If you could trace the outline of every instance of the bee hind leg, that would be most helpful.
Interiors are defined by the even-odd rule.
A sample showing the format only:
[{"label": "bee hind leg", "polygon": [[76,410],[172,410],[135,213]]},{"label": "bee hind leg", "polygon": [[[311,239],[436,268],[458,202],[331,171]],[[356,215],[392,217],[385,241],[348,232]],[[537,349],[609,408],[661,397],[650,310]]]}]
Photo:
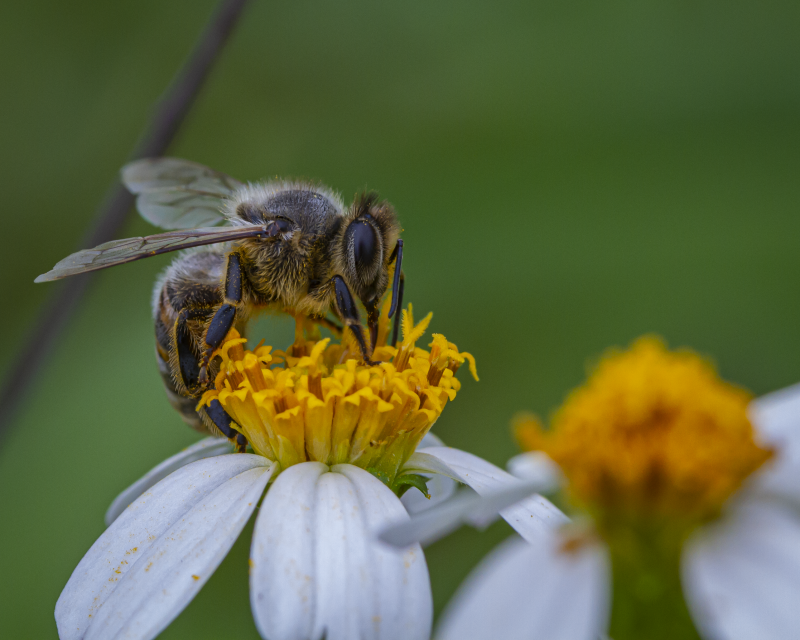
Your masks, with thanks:
[{"label": "bee hind leg", "polygon": [[[177,408],[184,416],[196,403],[205,388],[199,381],[202,370],[193,346],[191,331],[187,323],[187,319],[204,317],[208,312],[202,309],[184,309],[179,315],[174,327],[172,337],[172,370],[175,374],[175,379],[181,383],[177,389],[170,379],[167,388],[168,392],[172,390],[177,401]],[[246,438],[230,426],[233,421],[221,405],[218,400],[213,400],[208,407],[201,408],[196,414],[205,429],[213,433],[218,432],[233,442],[239,452],[243,452],[248,444]]]},{"label": "bee hind leg", "polygon": [[221,433],[235,444],[238,452],[244,452],[247,445],[247,440],[245,436],[235,430],[231,425],[233,421],[229,415],[222,406],[219,401],[215,399],[210,402],[208,406],[203,409],[210,420],[213,424]]}]

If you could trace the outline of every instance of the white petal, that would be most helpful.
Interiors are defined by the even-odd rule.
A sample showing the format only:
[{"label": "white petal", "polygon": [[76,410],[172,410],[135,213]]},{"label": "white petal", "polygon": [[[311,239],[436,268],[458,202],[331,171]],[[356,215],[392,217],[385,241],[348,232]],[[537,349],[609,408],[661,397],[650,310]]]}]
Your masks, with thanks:
[{"label": "white petal", "polygon": [[539,481],[516,481],[494,491],[490,491],[480,495],[468,489],[459,492],[456,496],[433,509],[415,514],[410,520],[395,522],[380,532],[380,539],[394,546],[402,548],[416,542],[425,545],[440,539],[464,524],[471,524],[479,527],[492,520],[506,508],[528,498],[541,487]]},{"label": "white petal", "polygon": [[[429,577],[423,553],[418,544],[401,551],[376,541],[375,531],[400,518],[408,518],[402,505],[394,494],[381,482],[365,470],[349,465],[336,465],[331,469],[336,473],[324,475],[321,480],[329,480],[327,501],[320,485],[319,508],[320,519],[317,530],[317,561],[320,569],[319,602],[316,625],[318,631],[327,630],[326,640],[350,640],[354,638],[381,640],[427,640],[430,634],[433,611]],[[340,611],[349,609],[348,616],[357,616],[359,633],[350,633],[351,626],[335,624]],[[324,520],[341,520],[344,535],[340,540],[328,535]]]},{"label": "white petal", "polygon": [[245,472],[225,482],[158,539],[152,547],[126,575],[96,615],[84,640],[120,638],[150,639],[159,634],[190,602],[223,560],[243,529],[259,500],[271,474],[266,468],[260,467]]},{"label": "white petal", "polygon": [[251,598],[257,625],[262,636],[271,640],[306,640],[395,639],[425,640],[430,632],[432,605],[427,569],[421,549],[417,546],[401,551],[385,547],[374,538],[373,529],[398,518],[408,517],[401,503],[388,488],[366,471],[349,465],[337,465],[329,474],[323,465],[305,463],[286,469],[269,490],[258,518],[252,551]]},{"label": "white petal", "polygon": [[326,473],[319,477],[317,488],[317,513],[315,532],[315,557],[319,560],[315,577],[316,603],[312,638],[322,638],[327,636],[332,640],[362,637],[360,608],[370,612],[374,609],[371,601],[380,594],[371,593],[366,589],[371,586],[368,552],[364,540],[364,527],[359,505],[353,486],[345,476],[337,473]]},{"label": "white petal", "polygon": [[790,452],[785,450],[777,449],[774,458],[766,462],[763,467],[750,477],[743,488],[743,494],[752,495],[756,497],[760,496],[766,499],[777,497],[790,501],[796,505],[800,504],[800,459],[794,460],[790,458]]},{"label": "white petal", "polygon": [[761,440],[775,449],[775,456],[753,477],[748,489],[779,496],[800,503],[800,384],[760,397],[749,405],[749,416],[757,428]]},{"label": "white petal", "polygon": [[319,476],[329,469],[325,464],[314,462],[306,462],[289,467],[280,474],[268,491],[257,516],[250,555],[250,591],[251,605],[256,625],[261,635],[269,640],[305,640],[310,638],[316,604],[314,555],[316,508],[316,487]]},{"label": "white petal", "polygon": [[546,453],[539,451],[533,451],[519,454],[511,458],[506,465],[509,473],[518,478],[525,480],[539,480],[544,483],[549,482],[555,486],[561,485],[564,481],[563,474],[558,466]]},{"label": "white petal", "polygon": [[690,609],[705,638],[717,640],[781,640],[798,637],[800,626],[800,518],[796,513],[777,504],[751,502],[738,505],[727,517],[701,531],[687,546],[683,561],[683,581]]},{"label": "white petal", "polygon": [[444,612],[438,626],[437,640],[483,640],[496,638],[506,640],[596,640],[607,628],[610,573],[605,551],[598,545],[590,544],[570,552],[560,551],[560,538],[556,535],[545,535],[540,538],[540,544],[532,545],[516,537],[507,540],[482,561],[461,586]]},{"label": "white petal", "polygon": [[132,502],[148,489],[167,476],[178,469],[192,462],[209,457],[232,453],[234,448],[227,439],[214,436],[210,436],[201,440],[162,462],[137,481],[120,493],[110,506],[105,515],[105,522],[108,527]]},{"label": "white petal", "polygon": [[423,438],[416,449],[439,446],[445,446],[443,441],[436,435],[429,431]]},{"label": "white petal", "polygon": [[190,600],[217,566],[245,523],[270,475],[272,464],[263,457],[249,454],[232,454],[198,461],[183,467],[154,486],[126,509],[93,545],[75,569],[57,603],[55,613],[61,640],[77,640],[87,637],[115,638],[118,632],[132,638],[152,638],[171,621]]},{"label": "white petal", "polygon": [[751,420],[755,423],[761,433],[769,439],[778,438],[791,442],[793,446],[800,447],[800,383],[765,395],[754,400],[748,408]]},{"label": "white petal", "polygon": [[[417,451],[404,466],[404,470],[418,470],[447,475],[467,485],[481,495],[492,494],[493,501],[499,498],[503,489],[508,488],[515,492],[521,481],[503,470],[478,457],[463,451],[447,447],[435,447]],[[568,518],[542,495],[534,494],[500,511],[500,515],[525,538],[532,541],[539,535],[567,522]],[[539,487],[538,491],[546,491],[556,487],[557,478],[546,479],[548,483],[552,481],[553,485]]]}]

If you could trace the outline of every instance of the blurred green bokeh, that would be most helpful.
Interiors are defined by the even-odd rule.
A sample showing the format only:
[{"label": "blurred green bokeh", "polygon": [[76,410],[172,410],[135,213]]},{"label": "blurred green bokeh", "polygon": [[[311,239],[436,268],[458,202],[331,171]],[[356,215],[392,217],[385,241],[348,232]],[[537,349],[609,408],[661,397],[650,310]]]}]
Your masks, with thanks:
[{"label": "blurred green bokeh", "polygon": [[[800,178],[800,4],[796,0],[665,2],[622,0],[616,2],[254,3],[170,152],[248,180],[278,175],[316,178],[349,196],[366,187],[377,189],[397,206],[405,229],[407,297],[419,312],[435,311],[432,327],[477,356],[481,383],[469,381],[435,428],[447,442],[502,464],[515,450],[507,425],[517,409],[548,413],[583,377],[586,363],[606,348],[650,331],[713,356],[725,377],[762,393],[800,380]],[[127,157],[154,101],[168,82],[216,4],[212,1],[40,1],[0,6],[3,212],[4,373],[50,285],[33,285],[33,278],[75,250],[106,188]],[[118,492],[153,465],[197,438],[168,407],[155,367],[149,301],[153,279],[169,260],[164,256],[101,273],[0,449],[0,638],[55,638],[53,606],[73,568],[103,529],[103,511]],[[229,557],[163,638],[258,638],[248,608],[246,532]],[[475,562],[510,530],[500,523],[482,534],[464,530],[428,550],[437,613]],[[292,325],[272,319],[257,329],[270,341],[288,341]],[[154,232],[133,215],[125,234]]]}]

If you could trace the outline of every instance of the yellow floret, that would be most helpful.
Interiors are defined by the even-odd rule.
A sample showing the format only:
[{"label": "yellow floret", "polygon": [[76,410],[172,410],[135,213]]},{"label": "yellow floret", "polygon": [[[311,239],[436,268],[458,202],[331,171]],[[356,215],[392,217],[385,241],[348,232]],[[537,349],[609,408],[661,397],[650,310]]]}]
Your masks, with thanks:
[{"label": "yellow floret", "polygon": [[628,351],[611,351],[602,359],[584,386],[573,391],[553,417],[550,430],[544,430],[535,417],[520,418],[515,431],[524,449],[544,450],[560,465],[569,482],[569,492],[575,501],[594,512],[603,511],[702,518],[717,512],[726,499],[772,454],[755,442],[753,428],[746,414],[751,394],[720,379],[711,363],[688,350],[669,352],[662,341],[651,336],[637,340]]},{"label": "yellow floret", "polygon": [[434,334],[431,352],[415,347],[431,320],[431,313],[415,326],[410,305],[403,314],[403,339],[397,348],[385,344],[388,319],[384,312],[373,358],[380,363],[372,366],[362,365],[352,345],[325,340],[304,340],[299,330],[294,345],[285,352],[261,345],[253,351],[244,350],[245,340],[233,329],[217,353],[221,358],[220,371],[215,380],[215,388],[203,394],[200,407],[217,398],[236,423],[234,427],[246,437],[255,452],[279,463],[283,468],[305,461],[317,461],[329,464],[349,463],[367,469],[390,485],[400,468],[441,414],[448,401],[455,399],[460,386],[454,375],[461,363],[468,361],[473,374],[477,380],[474,358],[469,353],[461,353],[440,334]]}]

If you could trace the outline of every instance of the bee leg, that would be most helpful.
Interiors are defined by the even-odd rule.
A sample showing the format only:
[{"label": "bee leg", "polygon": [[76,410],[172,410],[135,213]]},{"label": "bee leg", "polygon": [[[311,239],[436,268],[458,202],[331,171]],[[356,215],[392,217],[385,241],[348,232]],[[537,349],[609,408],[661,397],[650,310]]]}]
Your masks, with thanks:
[{"label": "bee leg", "polygon": [[361,353],[362,359],[367,365],[374,365],[378,363],[371,360],[360,319],[358,309],[349,289],[341,276],[337,275],[332,278],[336,297],[336,304],[338,313],[346,327],[350,329],[356,339]]},{"label": "bee leg", "polygon": [[[192,411],[202,390],[198,385],[200,366],[196,355],[192,348],[191,334],[186,324],[187,320],[207,317],[209,313],[208,308],[185,308],[180,313],[174,327],[173,334],[173,345],[177,368],[184,391],[175,390],[176,395],[182,398],[193,398],[188,404],[182,401],[178,401],[179,409],[183,414],[184,409]],[[208,423],[203,418],[203,413],[222,435],[234,442],[238,451],[243,452],[248,444],[245,437],[237,432],[230,426],[233,421],[221,405],[218,400],[213,400],[208,407],[199,410],[201,421],[208,429]],[[168,384],[168,390],[174,387]]]},{"label": "bee leg", "polygon": [[208,310],[201,308],[185,308],[180,311],[174,325],[171,338],[174,355],[174,364],[173,371],[179,371],[180,382],[187,393],[190,397],[195,397],[198,391],[198,381],[200,373],[200,368],[197,357],[193,348],[193,340],[191,331],[186,321],[191,320],[201,320],[207,317]]},{"label": "bee leg", "polygon": [[[400,324],[401,314],[398,312],[394,319],[391,345],[395,347],[398,337],[398,333]],[[397,295],[398,306],[402,307],[403,294],[404,290],[404,275],[401,271]]]},{"label": "bee leg", "polygon": [[403,239],[398,239],[397,243],[389,259],[389,264],[396,260],[392,288],[392,303],[388,315],[391,318],[396,315],[393,328],[391,345],[396,347],[401,314],[397,312],[402,309],[402,305],[404,286],[404,274],[402,270],[403,248]]},{"label": "bee leg", "polygon": [[392,303],[388,315],[391,319],[397,311],[402,307],[402,298],[401,281],[403,278],[402,268],[403,250],[403,239],[398,239],[395,247],[389,258],[389,264],[396,260],[395,268],[392,286]]},{"label": "bee leg", "polygon": [[231,253],[228,257],[226,272],[224,302],[215,312],[206,330],[205,339],[205,347],[200,365],[199,384],[204,387],[208,385],[208,366],[212,354],[220,345],[234,323],[238,303],[240,303],[242,296],[242,273],[239,253]]},{"label": "bee leg", "polygon": [[369,333],[371,346],[370,347],[373,353],[377,342],[378,334],[379,311],[377,301],[378,300],[373,300],[365,304],[367,312],[367,325]]},{"label": "bee leg", "polygon": [[240,434],[230,426],[233,421],[217,399],[211,401],[205,409],[207,415],[221,433],[230,440],[234,442],[237,448],[237,452],[244,452],[247,445],[247,441],[244,435]]}]

